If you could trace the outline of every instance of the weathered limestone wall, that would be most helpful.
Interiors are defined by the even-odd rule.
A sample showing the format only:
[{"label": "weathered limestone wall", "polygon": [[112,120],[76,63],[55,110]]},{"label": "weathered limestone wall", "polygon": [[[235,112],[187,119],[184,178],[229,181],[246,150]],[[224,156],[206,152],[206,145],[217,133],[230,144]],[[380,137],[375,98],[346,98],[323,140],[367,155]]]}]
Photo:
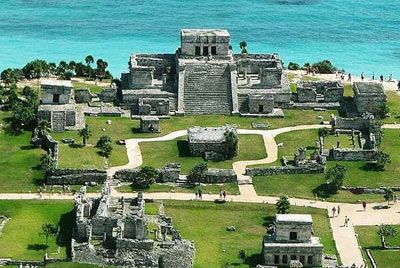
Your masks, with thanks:
[{"label": "weathered limestone wall", "polygon": [[311,88],[297,88],[297,101],[300,102],[304,103],[311,102],[316,102],[316,99],[317,95],[316,90],[315,90]]},{"label": "weathered limestone wall", "polygon": [[[304,242],[308,242],[311,240],[312,228],[312,224],[310,223],[308,224],[304,224],[296,222],[287,222],[281,223],[277,222],[276,225],[276,232],[275,241],[278,242],[288,242],[286,243],[293,242],[299,243]],[[290,232],[296,232],[297,234],[297,240],[294,240],[294,241],[290,239]]]},{"label": "weathered limestone wall", "polygon": [[237,182],[237,176],[233,169],[220,169],[210,168],[205,172],[204,176],[205,175],[204,181],[199,181],[202,183],[224,183]]},{"label": "weathered limestone wall", "polygon": [[112,88],[106,88],[108,89],[103,89],[98,95],[100,101],[105,102],[112,103],[116,101],[117,99],[117,90]]},{"label": "weathered limestone wall", "polygon": [[358,117],[348,118],[339,117],[335,117],[334,121],[334,125],[336,129],[350,129],[361,130],[361,131],[365,130],[369,130],[371,122],[371,119],[367,118]]},{"label": "weathered limestone wall", "polygon": [[41,103],[44,104],[55,104],[54,102],[53,101],[53,97],[55,94],[59,95],[59,101],[57,104],[66,104],[70,103],[70,99],[72,95],[72,87],[57,86],[47,85],[41,85]]},{"label": "weathered limestone wall", "polygon": [[91,93],[89,89],[75,89],[74,92],[74,98],[76,103],[90,103],[92,101],[92,97]]},{"label": "weathered limestone wall", "polygon": [[[295,255],[297,260],[299,260],[301,255],[305,257],[305,263],[303,267],[321,267],[323,248],[321,247],[311,247],[294,245],[289,243],[287,247],[273,247],[275,246],[267,247],[264,246],[263,252],[264,260],[264,264],[268,265],[277,265],[285,267],[289,267],[288,264],[292,255]],[[279,257],[279,263],[275,264],[275,257],[277,254]],[[312,256],[312,262],[310,265],[308,262],[308,256]],[[287,263],[283,263],[283,256],[286,256]]]},{"label": "weathered limestone wall", "polygon": [[314,164],[316,165],[296,166],[276,166],[266,167],[250,168],[246,168],[246,175],[253,176],[269,176],[283,174],[298,174],[319,173],[323,173],[325,170],[325,165],[319,164]]},{"label": "weathered limestone wall", "polygon": [[107,173],[105,170],[91,169],[54,169],[56,170],[49,171],[46,175],[46,184],[55,185],[82,185],[86,183],[94,182],[99,184],[104,183],[107,178]]},{"label": "weathered limestone wall", "polygon": [[330,149],[329,156],[332,160],[343,161],[370,161],[374,160],[377,152],[377,150],[373,149],[360,149],[340,148],[332,148],[334,149]]}]

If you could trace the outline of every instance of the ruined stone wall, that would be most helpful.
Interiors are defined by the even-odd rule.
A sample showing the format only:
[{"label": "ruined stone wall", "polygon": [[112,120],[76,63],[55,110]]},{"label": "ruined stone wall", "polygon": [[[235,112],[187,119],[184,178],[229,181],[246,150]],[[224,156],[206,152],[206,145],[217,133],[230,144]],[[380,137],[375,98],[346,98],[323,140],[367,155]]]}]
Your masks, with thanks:
[{"label": "ruined stone wall", "polygon": [[138,66],[152,66],[155,68],[154,73],[155,77],[160,79],[162,74],[166,73],[170,68],[170,73],[173,73],[175,68],[175,54],[138,54],[135,59]]},{"label": "ruined stone wall", "polygon": [[107,178],[107,173],[105,170],[91,169],[56,169],[47,173],[46,175],[46,184],[55,185],[82,185],[86,183],[95,182],[99,184],[104,183]]},{"label": "ruined stone wall", "polygon": [[225,142],[219,143],[209,143],[205,142],[203,143],[189,143],[189,148],[191,155],[196,156],[204,156],[206,152],[214,152],[219,153],[223,155],[227,155],[229,153]]},{"label": "ruined stone wall", "polygon": [[76,89],[74,90],[74,94],[75,102],[78,103],[90,103],[92,101],[92,97],[91,93],[89,89]]},{"label": "ruined stone wall", "polygon": [[[275,239],[276,242],[282,242],[286,243],[293,242],[299,243],[300,242],[308,242],[311,240],[312,228],[312,224],[300,224],[297,222],[276,222],[276,226]],[[297,240],[290,240],[290,232],[296,232],[297,234]]]},{"label": "ruined stone wall", "polygon": [[261,69],[268,68],[276,68],[278,67],[278,63],[274,60],[268,59],[270,58],[264,59],[244,58],[238,58],[237,61],[237,67],[238,73],[255,74],[259,74],[261,73]]},{"label": "ruined stone wall", "polygon": [[342,86],[341,88],[329,88],[325,91],[324,98],[325,102],[341,102],[343,99],[344,90]]},{"label": "ruined stone wall", "polygon": [[[287,247],[282,247],[278,246],[274,247],[273,244],[269,244],[268,247],[264,246],[263,251],[264,264],[269,265],[275,265],[275,255],[280,255],[279,259],[280,261],[278,265],[282,265],[283,256],[286,255],[289,263],[291,255],[295,255],[298,261],[301,255],[305,257],[305,262],[304,267],[321,267],[323,249],[322,246],[320,247],[311,246],[307,247],[306,245],[302,246],[291,245],[289,242]],[[311,265],[307,263],[308,256],[312,256],[313,261]],[[288,263],[283,265],[288,267]]]},{"label": "ruined stone wall", "polygon": [[297,101],[300,102],[305,102],[303,103],[310,102],[316,102],[316,92],[314,89],[310,88],[297,88]]},{"label": "ruined stone wall", "polygon": [[356,106],[358,114],[359,113],[363,113],[367,112],[376,115],[380,114],[382,111],[383,107],[386,103],[386,97],[383,93],[382,95],[373,94],[367,95],[369,94],[364,94],[360,95],[355,95],[354,98],[354,102]]},{"label": "ruined stone wall", "polygon": [[114,102],[117,100],[117,90],[112,88],[106,88],[108,89],[103,89],[98,95],[100,101],[105,102],[113,103]]},{"label": "ruined stone wall", "polygon": [[371,121],[372,120],[368,118],[356,117],[350,118],[336,117],[335,122],[335,128],[338,129],[350,129],[361,130],[361,131],[365,130],[369,130]]},{"label": "ruined stone wall", "polygon": [[46,85],[42,85],[41,88],[41,103],[44,104],[53,104],[53,97],[55,94],[59,95],[59,102],[56,104],[66,104],[70,102],[70,98],[72,94],[72,89],[71,87],[57,86]]},{"label": "ruined stone wall", "polygon": [[314,164],[316,165],[294,166],[276,166],[266,167],[250,168],[246,168],[246,175],[253,176],[268,176],[284,174],[298,174],[319,173],[323,173],[325,170],[325,165],[319,164]]},{"label": "ruined stone wall", "polygon": [[59,152],[59,146],[58,142],[53,139],[47,131],[41,131],[40,132],[38,128],[35,128],[33,132],[32,143],[36,146],[40,147],[48,153],[51,153],[52,158],[55,162],[55,166],[57,167],[58,166]]},{"label": "ruined stone wall", "polygon": [[193,241],[181,240],[174,240],[175,243],[173,247],[162,247],[160,250],[160,267],[183,268],[189,268],[193,267],[194,263],[195,253],[195,246]]},{"label": "ruined stone wall", "polygon": [[374,160],[377,152],[377,150],[371,149],[360,149],[340,148],[334,148],[329,150],[329,158],[333,160],[342,161],[370,161]]},{"label": "ruined stone wall", "polygon": [[224,183],[237,182],[237,176],[233,169],[220,169],[210,168],[205,172],[204,181],[199,181],[202,183]]}]

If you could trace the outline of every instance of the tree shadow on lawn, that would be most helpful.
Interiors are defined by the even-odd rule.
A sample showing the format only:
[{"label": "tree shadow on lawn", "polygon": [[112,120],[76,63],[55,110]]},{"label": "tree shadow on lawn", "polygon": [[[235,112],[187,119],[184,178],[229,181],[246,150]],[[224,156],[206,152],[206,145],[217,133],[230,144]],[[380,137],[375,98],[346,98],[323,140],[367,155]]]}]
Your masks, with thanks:
[{"label": "tree shadow on lawn", "polygon": [[178,139],[177,144],[179,155],[179,157],[194,157],[190,154],[189,145],[189,144],[187,140],[179,140]]},{"label": "tree shadow on lawn", "polygon": [[41,147],[36,147],[32,145],[23,145],[25,146],[20,146],[20,149],[23,150],[31,150],[36,149]]},{"label": "tree shadow on lawn", "polygon": [[264,221],[262,225],[265,227],[269,227],[272,223],[273,225],[274,219],[275,221],[275,216],[265,216],[263,219]]},{"label": "tree shadow on lawn", "polygon": [[378,167],[373,163],[365,163],[364,165],[360,167],[360,170],[366,171],[377,172],[381,172],[385,170],[383,169]]},{"label": "tree shadow on lawn", "polygon": [[77,149],[82,148],[86,147],[84,146],[86,145],[74,143],[72,144],[67,145],[71,148]]},{"label": "tree shadow on lawn", "polygon": [[318,194],[316,195],[320,198],[329,198],[335,195],[335,194],[330,192],[327,184],[325,183],[323,184],[322,184],[312,190],[313,194]]},{"label": "tree shadow on lawn", "polygon": [[70,258],[71,256],[71,247],[72,229],[74,225],[75,214],[75,210],[72,210],[72,211],[62,214],[58,223],[60,230],[59,229],[59,234],[57,238],[57,245],[59,246],[66,247],[66,249],[67,257]]},{"label": "tree shadow on lawn", "polygon": [[39,244],[35,243],[37,244],[31,244],[27,246],[28,251],[29,250],[33,250],[38,251],[46,250],[49,246],[44,244]]}]

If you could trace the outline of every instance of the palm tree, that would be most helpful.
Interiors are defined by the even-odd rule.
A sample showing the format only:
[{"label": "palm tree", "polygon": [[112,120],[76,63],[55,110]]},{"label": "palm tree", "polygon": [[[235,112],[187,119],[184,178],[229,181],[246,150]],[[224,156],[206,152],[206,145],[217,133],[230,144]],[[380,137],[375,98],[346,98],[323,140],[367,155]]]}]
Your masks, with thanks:
[{"label": "palm tree", "polygon": [[89,55],[85,57],[85,60],[86,64],[90,66],[93,62],[94,64],[94,59],[92,55]]},{"label": "palm tree", "polygon": [[280,214],[288,214],[289,212],[290,207],[290,203],[288,197],[289,196],[281,196],[277,203],[276,204],[277,213]]},{"label": "palm tree", "polygon": [[83,141],[83,145],[86,146],[87,144],[87,142],[90,136],[92,135],[90,129],[89,130],[88,125],[85,125],[85,128],[81,129],[78,133],[81,138],[82,136]]}]

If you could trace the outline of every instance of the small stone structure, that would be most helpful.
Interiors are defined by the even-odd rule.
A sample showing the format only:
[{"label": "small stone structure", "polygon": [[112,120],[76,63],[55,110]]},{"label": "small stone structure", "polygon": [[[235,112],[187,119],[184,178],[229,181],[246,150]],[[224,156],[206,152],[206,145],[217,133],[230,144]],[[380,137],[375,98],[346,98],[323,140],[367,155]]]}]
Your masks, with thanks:
[{"label": "small stone structure", "polygon": [[92,102],[92,95],[90,91],[90,89],[74,89],[74,98],[76,103],[88,103]]},{"label": "small stone structure", "polygon": [[366,113],[370,113],[376,116],[381,115],[386,104],[386,96],[384,92],[384,89],[381,83],[371,82],[357,82],[353,84],[354,98],[354,102],[356,109],[359,114]]},{"label": "small stone structure", "polygon": [[318,102],[333,103],[338,103],[342,101],[344,92],[344,87],[340,81],[321,81],[315,82],[309,81],[305,82],[304,81],[297,83],[297,101],[301,103],[314,103]]},{"label": "small stone structure", "polygon": [[208,160],[222,160],[226,159],[229,154],[229,146],[227,146],[227,135],[231,133],[237,136],[237,132],[236,128],[232,126],[214,127],[200,127],[196,126],[188,129],[188,138],[189,150],[192,156],[200,156],[204,157]]},{"label": "small stone structure", "polygon": [[92,183],[101,184],[105,182],[107,178],[107,171],[103,170],[95,169],[75,169],[68,168],[64,169],[57,169],[51,170],[46,173],[46,184],[51,185],[81,185],[88,184]]},{"label": "small stone structure", "polygon": [[159,118],[156,116],[141,116],[140,119],[140,132],[145,133],[159,133],[160,131],[160,125]]},{"label": "small stone structure", "polygon": [[[102,190],[101,197],[97,199],[86,198],[86,188],[82,187],[80,192],[75,201],[76,219],[71,245],[71,253],[72,261],[102,265],[110,265],[143,268],[193,268],[195,250],[193,242],[182,239],[178,231],[172,227],[172,219],[164,215],[163,207],[160,207],[158,216],[150,216],[145,214],[145,203],[142,193],[138,194],[137,198],[129,199],[112,197],[110,188],[106,185]],[[150,223],[157,228],[151,230],[147,230]],[[154,234],[150,236],[149,231]]]},{"label": "small stone structure", "polygon": [[265,265],[275,265],[281,267],[289,267],[290,261],[298,261],[305,267],[316,267],[321,266],[322,262],[323,246],[320,242],[319,238],[312,236],[313,232],[312,224],[313,224],[311,215],[307,214],[277,214],[275,223],[274,224],[274,233],[265,235],[263,242],[263,248],[262,253]]},{"label": "small stone structure", "polygon": [[75,130],[85,128],[83,106],[76,104],[73,98],[73,87],[71,81],[48,79],[45,80],[41,80],[41,104],[38,109],[38,120],[45,120],[49,122],[52,131],[60,132],[66,130]]}]

